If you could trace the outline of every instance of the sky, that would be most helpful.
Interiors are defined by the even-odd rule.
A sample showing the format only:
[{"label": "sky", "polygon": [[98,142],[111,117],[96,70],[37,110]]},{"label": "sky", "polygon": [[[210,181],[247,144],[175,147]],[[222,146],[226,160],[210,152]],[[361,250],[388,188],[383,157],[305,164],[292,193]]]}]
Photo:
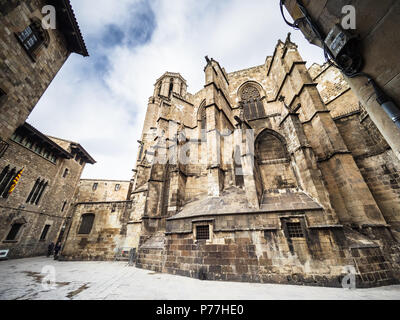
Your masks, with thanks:
[{"label": "sky", "polygon": [[70,0],[79,24],[90,55],[88,59],[73,53],[50,85],[31,114],[27,121],[43,133],[80,143],[98,163],[94,165],[87,164],[81,178],[129,180],[132,176],[142,130],[148,99],[153,93],[155,81],[167,71],[180,73],[188,81],[188,91],[194,93],[202,89],[204,82],[205,55],[215,59],[229,72],[263,64],[266,57],[273,54],[278,39],[285,40],[288,32],[292,33],[292,41],[298,44],[300,53],[309,66],[314,62],[323,63],[322,49],[308,43],[299,31],[292,29],[284,23],[280,13],[279,0]]}]

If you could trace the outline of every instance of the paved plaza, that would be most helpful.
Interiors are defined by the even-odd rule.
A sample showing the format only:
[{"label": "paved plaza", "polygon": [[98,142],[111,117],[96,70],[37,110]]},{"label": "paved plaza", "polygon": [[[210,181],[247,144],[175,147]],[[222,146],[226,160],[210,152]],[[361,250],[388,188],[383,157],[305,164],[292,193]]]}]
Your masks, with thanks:
[{"label": "paved plaza", "polygon": [[[61,262],[45,257],[38,257],[25,259],[0,261],[0,300],[163,300],[235,300],[239,299],[248,300],[315,299],[400,299],[400,285],[368,289],[351,289],[312,287],[265,284],[206,281],[166,274],[161,274],[128,266],[126,262]],[[46,284],[47,280],[53,280],[53,285]]]}]

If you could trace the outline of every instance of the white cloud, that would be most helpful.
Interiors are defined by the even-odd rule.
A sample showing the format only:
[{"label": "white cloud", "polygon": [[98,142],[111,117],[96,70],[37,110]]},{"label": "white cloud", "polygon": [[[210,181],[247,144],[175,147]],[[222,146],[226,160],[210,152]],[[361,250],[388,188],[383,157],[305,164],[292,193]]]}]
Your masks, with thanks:
[{"label": "white cloud", "polygon": [[[166,71],[179,72],[188,80],[190,92],[194,93],[202,88],[204,81],[203,69],[205,64],[204,56],[208,55],[216,59],[230,72],[264,63],[266,55],[272,55],[278,39],[285,40],[287,32],[292,32],[292,40],[296,42],[305,60],[322,62],[322,53],[319,48],[309,45],[299,31],[295,31],[286,26],[280,15],[277,1],[254,0],[245,1],[237,0],[208,1],[185,0],[156,0],[148,2],[153,9],[155,16],[156,26],[150,42],[134,47],[123,44],[112,47],[96,46],[96,49],[107,55],[109,64],[105,73],[97,72],[93,62],[75,55],[69,59],[34,111],[29,121],[45,133],[80,142],[98,162],[95,166],[87,166],[83,176],[87,178],[101,178],[130,179],[135,160],[145,114],[147,107],[148,97],[152,94],[155,81]],[[72,2],[83,33],[86,38],[100,38],[107,24],[114,24],[123,30],[127,29],[130,24],[140,25],[140,21],[133,21],[135,10],[140,10],[144,0],[122,0],[118,1],[100,0],[76,0]],[[89,76],[81,72],[87,63],[92,68]]]},{"label": "white cloud", "polygon": [[104,0],[72,0],[71,2],[78,20],[78,22],[85,36],[95,35],[102,31],[107,24],[123,24],[130,17],[129,12],[129,8],[134,4],[138,3],[141,0],[120,0],[116,1]]}]

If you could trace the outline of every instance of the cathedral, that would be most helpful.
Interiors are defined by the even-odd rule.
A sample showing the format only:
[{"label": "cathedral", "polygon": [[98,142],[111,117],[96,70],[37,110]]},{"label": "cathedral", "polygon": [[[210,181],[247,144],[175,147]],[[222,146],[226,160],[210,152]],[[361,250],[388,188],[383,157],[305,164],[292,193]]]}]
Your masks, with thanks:
[{"label": "cathedral", "polygon": [[262,65],[229,73],[216,60],[206,57],[204,88],[196,93],[188,93],[186,80],[178,73],[167,72],[156,80],[153,95],[149,99],[134,175],[118,199],[94,198],[87,202],[91,186],[86,188],[84,201],[77,193],[75,211],[62,254],[64,260],[112,260],[120,248],[136,249],[135,265],[140,268],[208,280],[215,280],[315,285],[340,287],[349,276],[354,275],[358,288],[398,283],[400,262],[400,175],[400,161],[380,133],[339,71],[329,64],[307,67],[289,35],[285,41],[278,41],[272,56],[268,56]]}]

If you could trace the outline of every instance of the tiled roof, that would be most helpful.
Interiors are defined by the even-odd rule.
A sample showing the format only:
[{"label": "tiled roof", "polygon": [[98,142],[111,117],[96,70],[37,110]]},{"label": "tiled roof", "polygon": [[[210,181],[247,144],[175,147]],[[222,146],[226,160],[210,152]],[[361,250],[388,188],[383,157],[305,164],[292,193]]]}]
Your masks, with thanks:
[{"label": "tiled roof", "polygon": [[75,15],[74,11],[69,0],[48,0],[48,3],[52,5],[56,8],[57,18],[57,29],[61,31],[64,35],[67,41],[69,50],[83,56],[89,56],[82,34],[77,21]]}]

